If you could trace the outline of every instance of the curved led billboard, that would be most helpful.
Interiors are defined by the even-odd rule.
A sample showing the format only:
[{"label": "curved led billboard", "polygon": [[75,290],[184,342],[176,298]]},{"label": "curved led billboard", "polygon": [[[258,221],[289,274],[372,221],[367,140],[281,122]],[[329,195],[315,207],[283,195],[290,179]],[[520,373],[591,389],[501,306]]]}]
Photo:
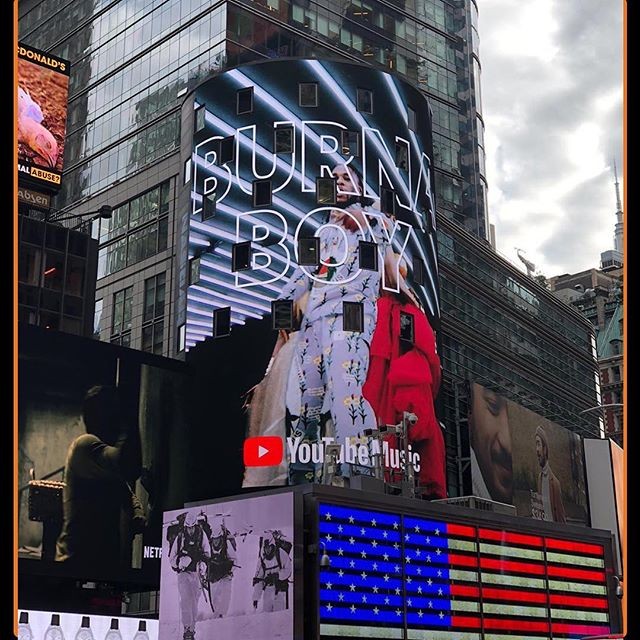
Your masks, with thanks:
[{"label": "curved led billboard", "polygon": [[[280,60],[242,66],[214,77],[198,87],[183,109],[183,123],[193,124],[193,144],[186,160],[184,181],[189,193],[189,210],[184,212],[180,256],[178,325],[187,351],[211,342],[237,341],[236,358],[249,343],[252,352],[234,365],[250,370],[251,384],[224,394],[225,403],[244,403],[247,412],[242,418],[248,437],[244,442],[244,487],[320,481],[328,444],[338,444],[337,461],[342,475],[371,474],[377,457],[391,474],[410,466],[429,495],[445,497],[444,444],[433,406],[441,375],[436,346],[439,312],[430,106],[415,87],[388,73],[357,64],[323,60]],[[385,437],[372,448],[366,430],[400,423],[409,419],[409,448]],[[216,361],[225,348],[208,345]],[[210,391],[210,401],[222,393],[220,385]]]}]

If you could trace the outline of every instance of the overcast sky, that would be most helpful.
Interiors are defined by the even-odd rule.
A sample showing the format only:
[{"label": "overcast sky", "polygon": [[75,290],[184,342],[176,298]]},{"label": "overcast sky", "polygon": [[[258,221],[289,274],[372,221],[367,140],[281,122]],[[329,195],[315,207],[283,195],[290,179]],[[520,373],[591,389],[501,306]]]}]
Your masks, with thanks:
[{"label": "overcast sky", "polygon": [[622,193],[622,101],[622,0],[478,0],[483,112],[486,128],[487,173],[490,222],[495,224],[498,251],[524,270],[516,255],[515,248],[522,248],[527,256],[546,277],[599,266],[600,252],[614,248],[615,200],[613,161],[615,157]]}]

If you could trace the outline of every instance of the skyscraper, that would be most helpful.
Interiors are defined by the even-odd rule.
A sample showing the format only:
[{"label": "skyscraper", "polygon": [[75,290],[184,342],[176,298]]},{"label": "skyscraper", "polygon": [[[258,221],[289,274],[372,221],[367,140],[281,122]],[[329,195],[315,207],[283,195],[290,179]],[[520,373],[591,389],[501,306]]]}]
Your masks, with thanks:
[{"label": "skyscraper", "polygon": [[91,211],[106,203],[114,207],[113,217],[94,230],[100,242],[96,299],[99,338],[171,357],[181,357],[177,327],[177,231],[175,195],[184,171],[179,158],[181,138],[180,108],[186,94],[211,73],[248,62],[277,57],[338,58],[366,63],[396,73],[413,82],[427,95],[433,115],[433,137],[442,309],[443,412],[447,439],[451,492],[463,492],[466,446],[460,383],[471,377],[571,429],[598,429],[593,417],[578,417],[579,409],[599,403],[591,326],[490,249],[488,234],[477,7],[475,0],[362,0],[318,3],[307,0],[222,1],[172,0],[161,2],[79,0],[63,5],[53,0],[23,0],[20,4],[19,39],[72,61],[64,181],[55,206],[75,214]]}]

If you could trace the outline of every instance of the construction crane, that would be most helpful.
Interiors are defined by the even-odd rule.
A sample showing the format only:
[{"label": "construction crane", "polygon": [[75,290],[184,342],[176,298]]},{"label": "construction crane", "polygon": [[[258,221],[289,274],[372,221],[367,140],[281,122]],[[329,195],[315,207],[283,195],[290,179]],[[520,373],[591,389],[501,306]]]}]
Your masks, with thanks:
[{"label": "construction crane", "polygon": [[535,264],[526,258],[523,254],[524,253],[522,249],[514,247],[517,253],[519,260],[525,265],[527,272],[527,277],[533,277],[536,268]]}]

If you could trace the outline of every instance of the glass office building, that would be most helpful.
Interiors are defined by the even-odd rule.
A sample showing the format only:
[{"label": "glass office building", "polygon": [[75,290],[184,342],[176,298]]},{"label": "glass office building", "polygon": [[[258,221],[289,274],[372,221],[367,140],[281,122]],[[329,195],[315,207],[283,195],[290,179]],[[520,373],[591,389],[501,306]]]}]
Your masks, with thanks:
[{"label": "glass office building", "polygon": [[415,84],[427,95],[433,112],[433,136],[442,309],[443,418],[446,428],[451,496],[468,492],[464,381],[472,378],[566,427],[598,434],[598,419],[578,412],[599,403],[598,374],[592,328],[585,320],[492,251],[488,239],[477,5],[474,0],[367,0],[315,2],[311,0],[163,0],[21,0],[19,8],[19,37],[22,42],[72,61],[64,177],[55,207],[73,213],[93,211],[105,203],[115,208],[112,218],[93,231],[99,242],[96,318],[100,339],[171,357],[183,357],[176,329],[177,233],[175,193],[184,176],[178,151],[191,132],[180,131],[180,108],[187,93],[212,73],[244,63],[274,57],[340,58],[369,64],[397,73]]}]

